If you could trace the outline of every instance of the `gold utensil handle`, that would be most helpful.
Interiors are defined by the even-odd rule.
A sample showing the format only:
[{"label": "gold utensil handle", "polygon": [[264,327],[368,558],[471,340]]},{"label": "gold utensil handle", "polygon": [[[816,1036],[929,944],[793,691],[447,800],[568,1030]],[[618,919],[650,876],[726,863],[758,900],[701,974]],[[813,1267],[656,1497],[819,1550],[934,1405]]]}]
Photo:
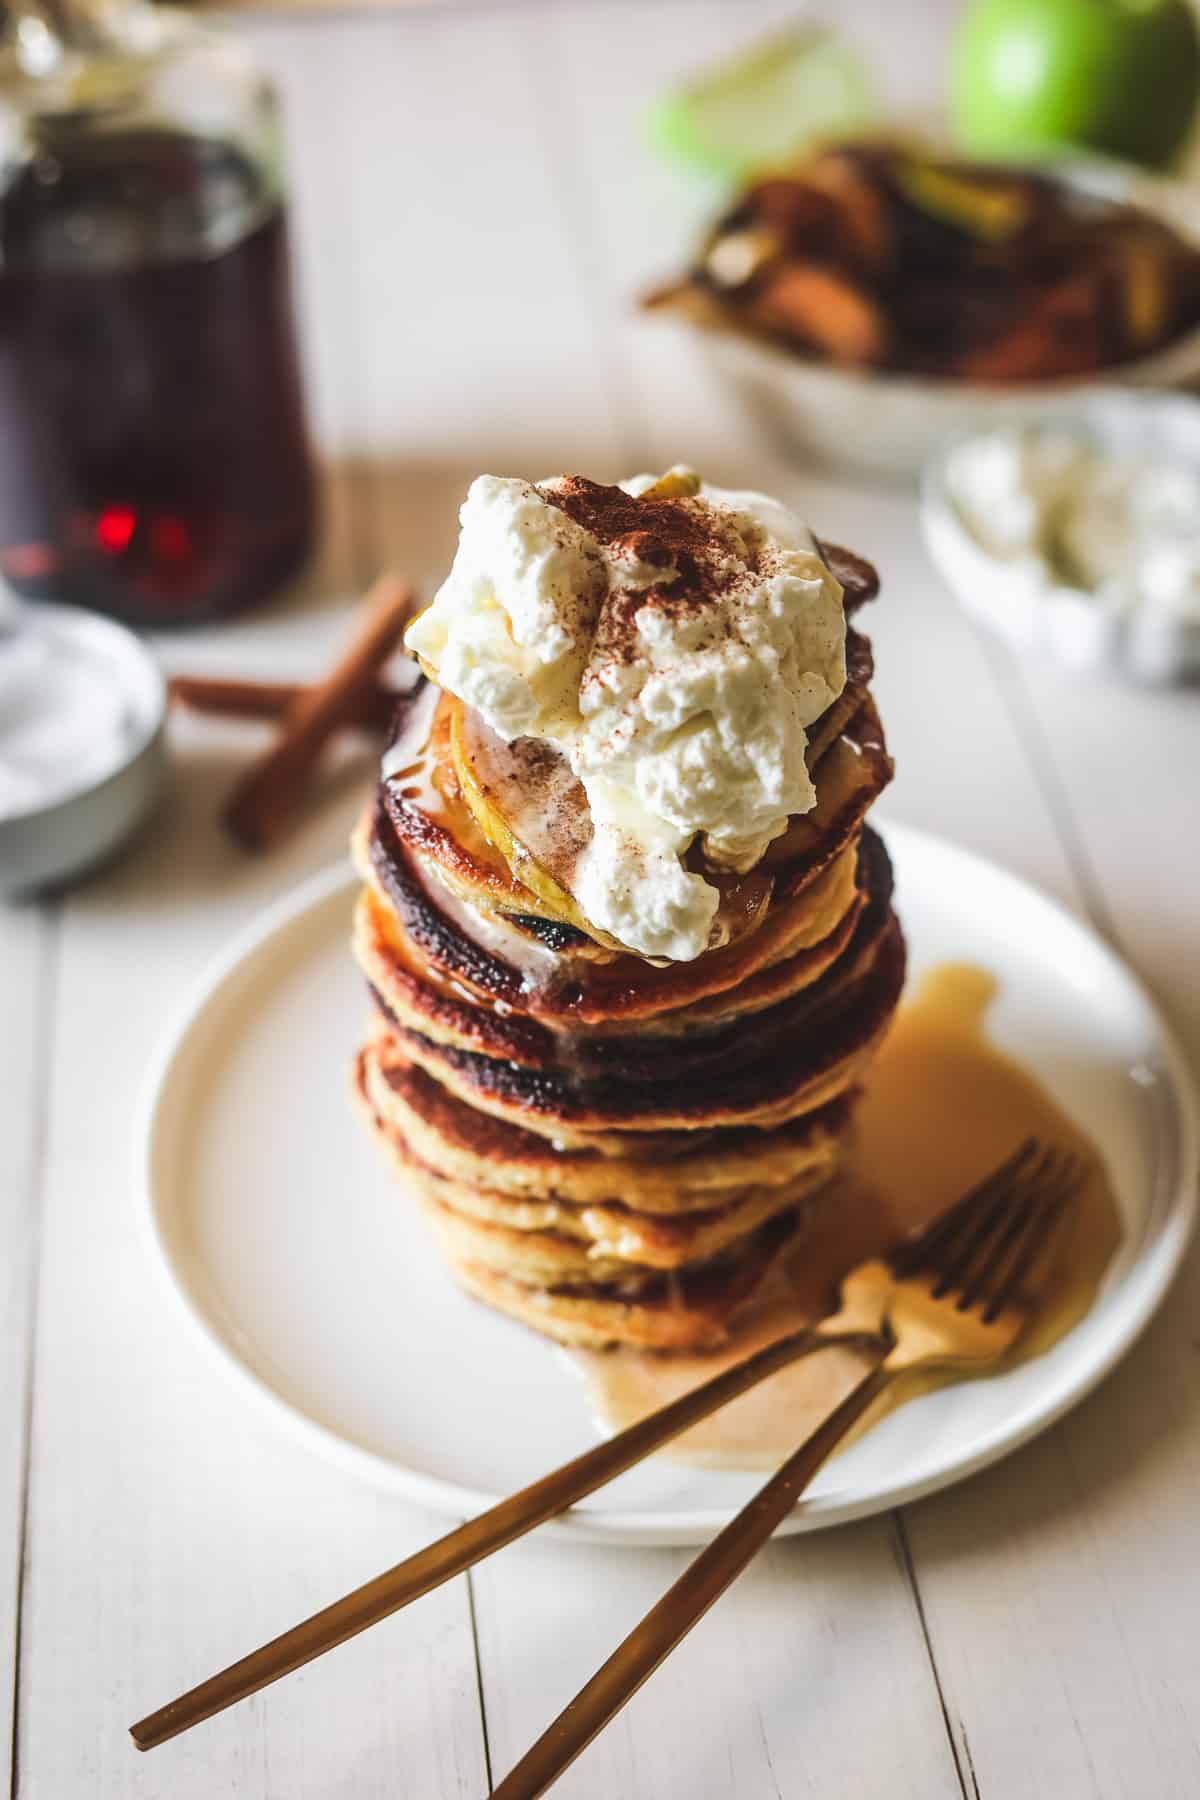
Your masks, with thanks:
[{"label": "gold utensil handle", "polygon": [[878,1352],[881,1339],[864,1331],[824,1335],[815,1329],[792,1332],[488,1510],[289,1630],[130,1727],[136,1747],[147,1750],[192,1727],[337,1646],[592,1493],[675,1436],[780,1369],[814,1351],[838,1344]]},{"label": "gold utensil handle", "polygon": [[489,1800],[534,1800],[548,1788],[633,1695],[746,1566],[790,1510],[815,1474],[852,1426],[894,1376],[879,1365],[863,1379],[682,1574],[493,1792]]}]

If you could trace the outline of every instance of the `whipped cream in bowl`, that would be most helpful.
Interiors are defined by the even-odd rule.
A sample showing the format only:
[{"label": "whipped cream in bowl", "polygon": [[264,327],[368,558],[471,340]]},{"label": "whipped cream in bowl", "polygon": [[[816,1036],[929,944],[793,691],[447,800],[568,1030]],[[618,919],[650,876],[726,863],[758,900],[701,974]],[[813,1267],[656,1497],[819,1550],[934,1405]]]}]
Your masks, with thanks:
[{"label": "whipped cream in bowl", "polygon": [[103,860],[137,828],[159,795],[165,771],[166,686],[155,661],[134,634],[117,623],[72,607],[43,603],[4,611],[0,633],[0,892],[19,897],[74,877]]},{"label": "whipped cream in bowl", "polygon": [[1109,671],[1152,683],[1182,682],[1200,677],[1200,403],[1185,397],[1111,394],[1098,398],[1069,421],[978,433],[952,443],[927,467],[922,492],[922,520],[929,551],[966,610],[1026,653],[1045,655],[1079,672]]},{"label": "whipped cream in bowl", "polygon": [[585,793],[592,833],[575,862],[569,890],[587,921],[628,950],[656,959],[691,960],[709,947],[721,892],[707,874],[748,872],[794,816],[808,812],[817,800],[805,762],[808,729],[837,698],[846,682],[843,594],[806,527],[786,507],[764,495],[710,487],[686,469],[662,477],[638,476],[612,488],[570,475],[537,483],[484,475],[473,484],[462,508],[459,550],[445,584],[405,638],[430,675],[505,741],[540,739],[562,756]]}]

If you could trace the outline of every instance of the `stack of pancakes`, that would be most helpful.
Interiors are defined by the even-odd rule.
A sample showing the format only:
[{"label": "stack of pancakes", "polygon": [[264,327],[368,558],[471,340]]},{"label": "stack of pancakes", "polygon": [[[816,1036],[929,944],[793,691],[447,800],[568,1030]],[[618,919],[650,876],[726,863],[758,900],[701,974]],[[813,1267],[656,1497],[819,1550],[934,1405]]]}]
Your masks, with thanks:
[{"label": "stack of pancakes", "polygon": [[[408,702],[397,729],[403,746],[355,838],[356,858],[365,883],[356,915],[355,952],[373,993],[374,1016],[354,1074],[365,1114],[434,1229],[457,1280],[476,1297],[565,1343],[677,1350],[715,1346],[835,1170],[857,1090],[900,997],[905,961],[885,849],[863,818],[892,771],[870,687],[870,643],[848,626],[846,689],[809,733],[808,761],[818,803],[775,841],[749,877],[723,877],[719,944],[691,962],[656,965],[563,918],[553,887],[520,861],[531,838],[483,828],[509,795],[546,789],[562,843],[564,818],[587,833],[586,803],[567,769],[544,769],[545,745],[487,748],[457,702],[429,685]],[[878,590],[874,570],[851,554],[823,544],[822,553],[843,587],[848,615]],[[496,810],[480,809],[480,791],[494,795]]]}]

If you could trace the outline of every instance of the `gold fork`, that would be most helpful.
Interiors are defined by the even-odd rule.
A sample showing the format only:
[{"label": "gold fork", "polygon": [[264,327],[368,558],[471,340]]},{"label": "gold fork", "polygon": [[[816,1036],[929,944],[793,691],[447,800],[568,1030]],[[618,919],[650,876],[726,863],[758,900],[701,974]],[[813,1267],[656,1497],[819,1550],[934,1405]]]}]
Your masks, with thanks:
[{"label": "gold fork", "polygon": [[[895,1281],[890,1265],[872,1263],[853,1271],[843,1284],[840,1310],[815,1326],[788,1334],[501,1502],[219,1672],[130,1727],[136,1747],[146,1751],[205,1720],[366,1629],[593,1492],[732,1399],[798,1359],[833,1344],[847,1345],[879,1358],[892,1349],[892,1338],[881,1330]],[[1065,1161],[1027,1141],[1007,1162],[897,1252],[893,1262],[904,1276],[950,1250],[973,1220],[991,1219],[997,1199],[1006,1202],[1010,1194],[1046,1192],[1055,1172],[1067,1173]],[[867,1386],[862,1383],[820,1431],[828,1433]],[[838,1441],[839,1430],[812,1465],[811,1475]],[[876,1386],[847,1418],[847,1426],[879,1391]]]},{"label": "gold fork", "polygon": [[1084,1173],[1079,1159],[1028,1142],[1005,1164],[922,1234],[884,1261],[869,1262],[852,1271],[843,1286],[843,1316],[880,1317],[886,1334],[870,1371],[676,1581],[492,1793],[489,1800],[536,1800],[625,1704],[751,1560],[781,1522],[838,1443],[887,1386],[912,1371],[942,1369],[975,1374],[993,1366],[1013,1346],[1036,1310],[1037,1264]]}]

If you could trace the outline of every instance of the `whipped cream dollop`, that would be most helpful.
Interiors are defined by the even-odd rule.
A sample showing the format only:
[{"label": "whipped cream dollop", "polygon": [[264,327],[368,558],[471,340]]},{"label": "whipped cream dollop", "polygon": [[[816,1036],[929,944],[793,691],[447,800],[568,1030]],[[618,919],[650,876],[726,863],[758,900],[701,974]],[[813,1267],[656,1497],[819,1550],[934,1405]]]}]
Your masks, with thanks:
[{"label": "whipped cream dollop", "polygon": [[452,570],[431,605],[410,627],[405,641],[442,686],[475,710],[505,739],[533,736],[558,746],[586,790],[594,833],[576,868],[572,892],[587,919],[626,946],[646,956],[688,961],[708,947],[720,892],[683,859],[698,837],[708,863],[739,872],[751,868],[793,815],[809,811],[817,798],[805,764],[807,729],[839,695],[845,683],[843,592],[802,521],[765,494],[718,489],[679,468],[661,479],[643,475],[611,488],[569,475],[538,483],[483,475],[472,484],[460,515],[461,537]]}]

